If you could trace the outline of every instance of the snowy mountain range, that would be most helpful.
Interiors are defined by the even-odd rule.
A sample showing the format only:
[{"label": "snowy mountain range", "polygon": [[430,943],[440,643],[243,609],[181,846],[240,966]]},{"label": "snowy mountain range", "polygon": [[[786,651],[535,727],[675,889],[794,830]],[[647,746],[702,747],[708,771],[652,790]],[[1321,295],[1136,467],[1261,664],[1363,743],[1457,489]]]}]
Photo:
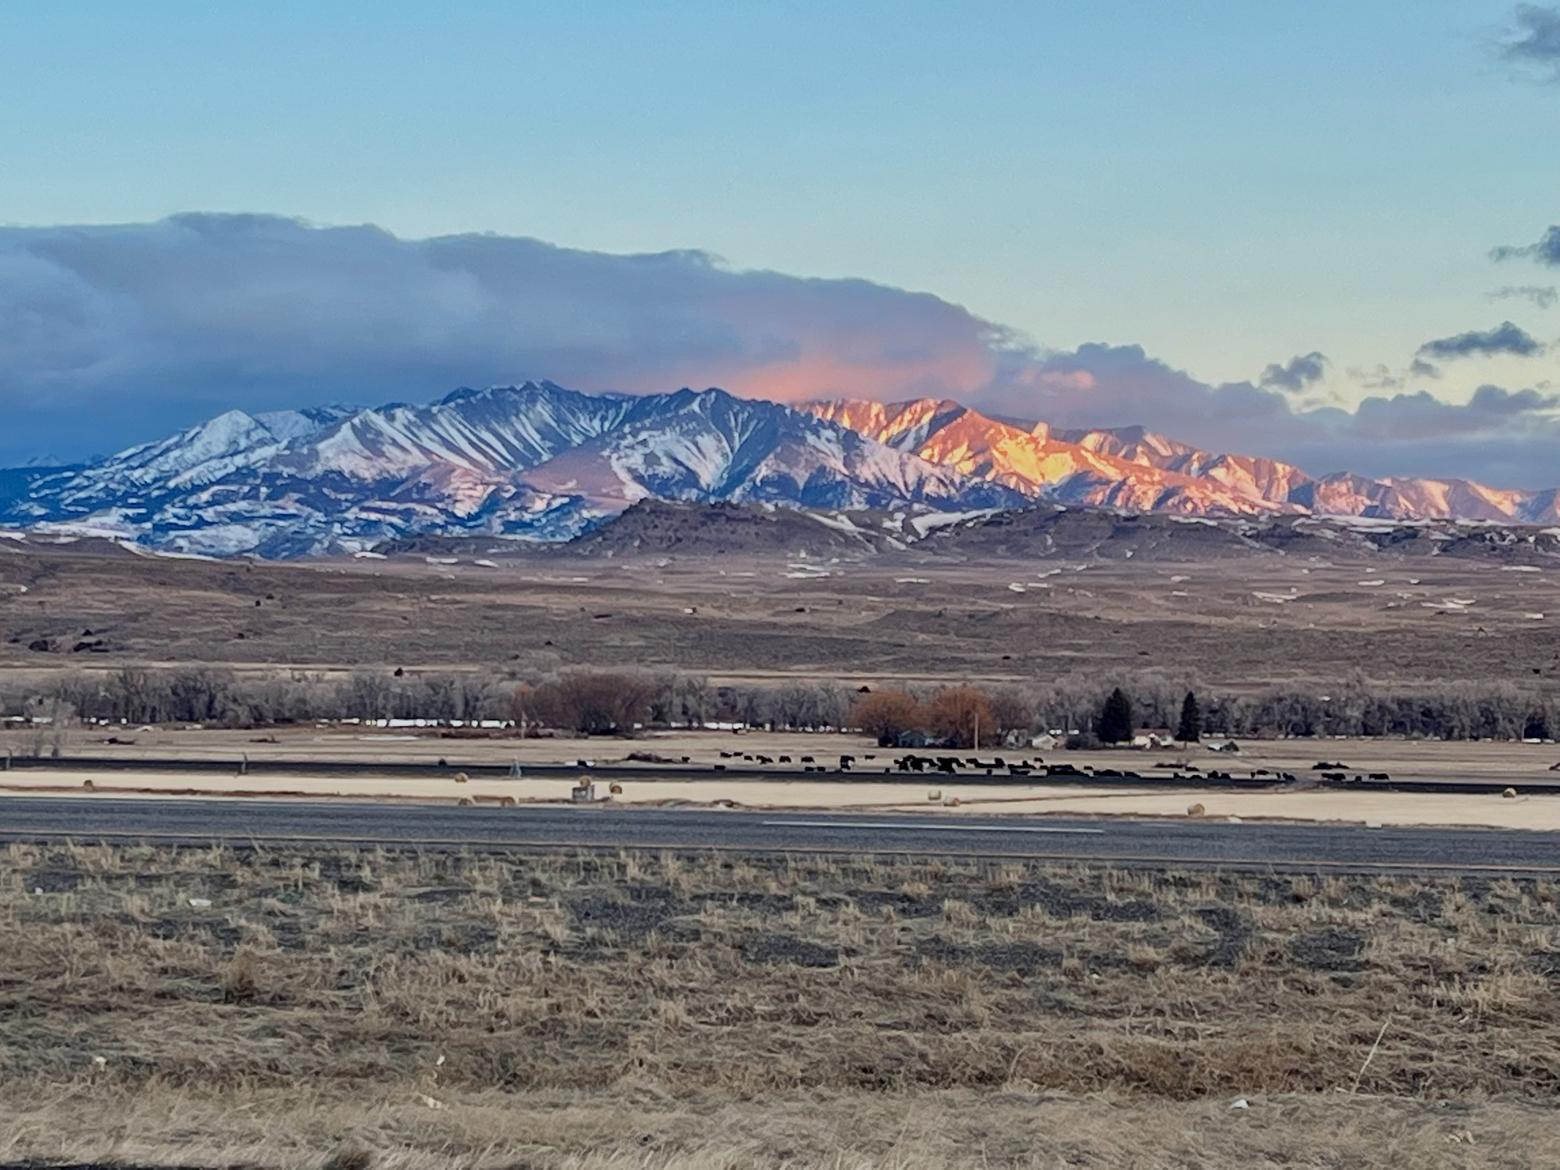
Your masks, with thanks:
[{"label": "snowy mountain range", "polygon": [[847,428],[804,412],[715,390],[642,396],[586,395],[545,382],[453,393],[427,406],[394,404],[372,409],[329,408],[251,415],[234,410],[172,436],[82,467],[31,477],[0,506],[0,524],[122,538],[183,553],[277,557],[359,551],[408,534],[472,532],[542,540],[569,539],[641,498],[758,503],[824,509],[903,507],[964,511],[1021,505],[1022,494],[864,437]]},{"label": "snowy mountain range", "polygon": [[1285,513],[1409,520],[1457,519],[1550,524],[1560,518],[1560,493],[1494,489],[1463,479],[1399,478],[1374,479],[1345,472],[1315,477],[1292,465],[1273,459],[1211,452],[1135,427],[1095,430],[1055,430],[1042,421],[1024,426],[991,418],[953,401],[925,399],[891,404],[863,401],[829,401],[810,404],[805,408],[884,443],[974,476],[1000,483],[1035,499],[1197,516]]},{"label": "snowy mountain range", "polygon": [[1560,520],[1556,492],[1504,492],[1461,480],[1373,479],[1343,473],[1317,478],[1283,462],[1207,451],[1135,428],[1078,432],[1000,421],[949,400],[815,402],[796,408],[711,390],[640,396],[583,394],[546,382],[457,391],[429,405],[335,406],[255,414],[231,411],[182,432],[80,467],[0,469],[0,525],[106,536],[178,552],[277,557],[353,552],[417,534],[473,534],[553,541],[573,538],[642,499],[762,504],[821,511],[883,508],[958,515],[1017,508],[1040,500],[1193,516],[1321,514],[1404,520],[1458,518],[1539,524]]}]

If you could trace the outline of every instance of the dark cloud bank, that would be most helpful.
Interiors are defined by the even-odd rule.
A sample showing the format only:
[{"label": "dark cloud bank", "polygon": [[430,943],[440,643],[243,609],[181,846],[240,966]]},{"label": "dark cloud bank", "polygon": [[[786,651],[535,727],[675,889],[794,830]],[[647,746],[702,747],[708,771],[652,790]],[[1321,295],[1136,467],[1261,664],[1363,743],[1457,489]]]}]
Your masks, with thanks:
[{"label": "dark cloud bank", "polygon": [[1089,344],[1067,352],[1049,351],[939,298],[857,280],[806,279],[770,272],[735,271],[699,251],[624,256],[565,249],[530,239],[479,235],[405,241],[374,227],[319,228],[271,216],[185,215],[148,225],[0,229],[0,466],[45,453],[76,457],[146,439],[230,407],[256,410],[334,402],[426,401],[456,386],[546,377],[587,390],[647,391],[710,384],[770,398],[951,396],[1008,416],[1045,419],[1059,426],[1145,425],[1205,446],[1289,458],[1317,471],[1465,475],[1515,487],[1558,482],[1552,397],[1486,386],[1468,405],[1449,405],[1421,391],[1371,397],[1356,410],[1303,407],[1295,397],[1325,374],[1325,358],[1314,351],[1271,366],[1256,381],[1210,386],[1128,345]]},{"label": "dark cloud bank", "polygon": [[1505,60],[1514,64],[1533,68],[1549,80],[1560,81],[1560,7],[1525,4],[1516,9],[1514,31],[1500,47],[1500,54]]},{"label": "dark cloud bank", "polygon": [[1493,259],[1500,261],[1516,259],[1530,259],[1547,266],[1560,267],[1560,225],[1551,225],[1538,241],[1525,245],[1506,245],[1495,248],[1491,254]]},{"label": "dark cloud bank", "polygon": [[1325,377],[1328,361],[1324,354],[1314,351],[1303,355],[1297,355],[1284,364],[1273,363],[1267,366],[1259,380],[1260,386],[1298,393]]},{"label": "dark cloud bank", "polygon": [[1451,360],[1464,357],[1505,355],[1521,357],[1536,356],[1544,351],[1544,346],[1525,331],[1509,320],[1489,330],[1476,330],[1426,342],[1418,351],[1418,356],[1440,360]]},{"label": "dark cloud bank", "polygon": [[1489,254],[1497,261],[1534,261],[1552,268],[1560,268],[1560,223],[1552,223],[1547,231],[1534,243],[1506,243]]}]

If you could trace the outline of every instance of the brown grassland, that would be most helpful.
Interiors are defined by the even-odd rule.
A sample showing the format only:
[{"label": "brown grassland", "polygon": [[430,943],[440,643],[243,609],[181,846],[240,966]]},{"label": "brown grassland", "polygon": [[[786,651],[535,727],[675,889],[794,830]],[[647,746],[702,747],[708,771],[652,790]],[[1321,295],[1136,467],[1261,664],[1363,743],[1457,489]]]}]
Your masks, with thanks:
[{"label": "brown grassland", "polygon": [[401,561],[337,561],[313,564],[197,561],[20,549],[0,540],[0,668],[15,678],[124,666],[219,664],[250,672],[305,670],[331,676],[361,666],[527,673],[582,665],[684,670],[723,680],[819,679],[960,679],[1015,683],[1077,672],[1159,669],[1232,690],[1360,677],[1397,684],[1552,682],[1560,673],[1560,575],[1450,558],[1389,558],[1338,564],[1274,555],[1198,564],[1013,559],[984,564],[909,559],[825,562],[815,572],[795,572],[783,557],[589,559],[550,554],[489,567]]},{"label": "brown grassland", "polygon": [[0,1162],[86,1158],[179,1165],[610,1167],[1352,1167],[1531,1166],[1547,1157],[1560,1078],[1560,885],[1553,881],[1146,871],[861,858],[59,845],[9,845],[0,865]]}]

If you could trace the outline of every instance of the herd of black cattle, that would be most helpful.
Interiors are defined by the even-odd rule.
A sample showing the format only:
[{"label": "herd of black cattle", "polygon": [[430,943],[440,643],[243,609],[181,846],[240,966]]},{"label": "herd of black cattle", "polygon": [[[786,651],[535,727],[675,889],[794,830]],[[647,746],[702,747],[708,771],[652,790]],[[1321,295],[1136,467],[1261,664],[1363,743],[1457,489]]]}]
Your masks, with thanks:
[{"label": "herd of black cattle", "polygon": [[[911,773],[949,776],[974,775],[1034,778],[1082,778],[1106,780],[1144,780],[1139,771],[1043,761],[1039,756],[1023,759],[972,756],[900,754],[880,763],[878,754],[864,753],[858,758],[885,773]],[[760,765],[799,766],[804,773],[857,772],[858,756],[842,752],[835,767],[817,761],[815,757],[721,751],[721,758]],[[1299,777],[1291,772],[1256,768],[1241,777],[1227,770],[1205,769],[1183,761],[1159,764],[1155,767],[1172,770],[1171,779],[1218,781],[1298,782]],[[1322,761],[1311,768],[1325,781],[1342,782],[1349,780],[1343,764]],[[1390,780],[1388,773],[1370,773],[1353,779]],[[715,771],[727,771],[727,764],[715,764]]]}]

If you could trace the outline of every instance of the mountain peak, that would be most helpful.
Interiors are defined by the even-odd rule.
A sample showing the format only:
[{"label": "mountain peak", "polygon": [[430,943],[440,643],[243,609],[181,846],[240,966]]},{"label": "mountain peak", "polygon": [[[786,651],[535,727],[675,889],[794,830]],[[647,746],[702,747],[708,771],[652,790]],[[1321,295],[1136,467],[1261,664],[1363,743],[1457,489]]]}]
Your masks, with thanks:
[{"label": "mountain peak", "polygon": [[86,468],[27,482],[27,496],[4,503],[0,523],[106,524],[146,543],[186,551],[280,555],[349,551],[386,539],[429,533],[477,533],[547,539],[569,538],[641,498],[833,509],[927,507],[958,512],[1023,504],[1023,497],[1002,486],[884,445],[844,427],[765,400],[739,398],[718,387],[642,397],[580,394],[546,382],[519,386],[457,389],[426,406],[396,404],[358,411],[276,412],[261,419],[233,410],[155,444],[124,452]]},{"label": "mountain peak", "polygon": [[452,405],[465,401],[503,396],[517,396],[562,393],[571,393],[560,386],[547,380],[527,380],[518,384],[496,384],[481,388],[465,386],[458,387],[434,402],[434,406]]},{"label": "mountain peak", "polygon": [[15,473],[0,494],[0,523],[109,528],[154,546],[207,553],[277,555],[349,551],[386,539],[438,533],[553,539],[572,537],[642,499],[828,510],[881,509],[966,513],[1048,502],[1204,517],[1274,513],[1555,523],[1560,517],[1560,492],[1508,492],[1457,479],[1377,479],[1344,473],[1319,479],[1280,461],[1207,451],[1136,426],[1076,432],[992,417],[947,397],[883,402],[840,399],[791,405],[735,396],[718,386],[647,395],[583,394],[544,380],[516,385],[456,388],[429,405],[323,406],[252,414],[232,409],[176,434],[82,466],[45,474]]}]

